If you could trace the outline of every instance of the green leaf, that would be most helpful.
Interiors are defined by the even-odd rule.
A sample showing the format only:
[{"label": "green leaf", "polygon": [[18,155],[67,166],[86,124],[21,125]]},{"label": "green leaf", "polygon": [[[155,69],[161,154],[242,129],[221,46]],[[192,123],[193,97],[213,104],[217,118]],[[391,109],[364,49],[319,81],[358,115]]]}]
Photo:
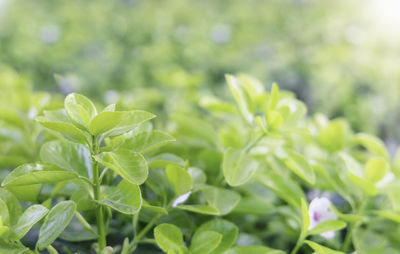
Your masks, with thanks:
[{"label": "green leaf", "polygon": [[249,102],[247,98],[245,93],[239,83],[239,80],[235,77],[231,75],[225,75],[226,80],[228,84],[230,91],[233,96],[240,111],[245,120],[249,123],[252,123],[254,115],[251,112]]},{"label": "green leaf", "polygon": [[222,234],[212,231],[202,231],[198,233],[196,232],[193,237],[190,248],[190,253],[193,254],[210,254],[220,243],[222,238]]},{"label": "green leaf", "polygon": [[285,252],[280,250],[269,248],[264,246],[254,245],[251,245],[247,246],[237,246],[223,253],[226,254],[285,254]]},{"label": "green leaf", "polygon": [[167,179],[171,186],[172,186],[175,193],[178,196],[182,195],[188,192],[189,192],[192,187],[192,179],[190,174],[184,169],[178,166],[173,164],[168,164],[165,170],[165,171]]},{"label": "green leaf", "polygon": [[7,225],[9,224],[9,213],[7,205],[1,198],[0,201],[0,214],[1,222],[0,226]]},{"label": "green leaf", "polygon": [[259,182],[272,191],[278,196],[284,200],[289,204],[295,207],[300,208],[302,203],[300,202],[301,198],[306,198],[302,190],[298,185],[298,184],[289,178],[288,177],[284,177],[274,172],[270,171],[263,171],[258,174],[256,178]]},{"label": "green leaf", "polygon": [[332,121],[326,126],[322,127],[318,135],[318,141],[321,145],[323,147],[329,151],[334,152],[342,149],[345,145],[350,135],[350,129],[347,122],[342,119],[336,119]]},{"label": "green leaf", "polygon": [[134,184],[140,185],[145,181],[148,175],[148,167],[145,159],[140,153],[132,152],[128,150],[121,150],[123,149],[112,152],[104,152],[97,155],[95,157],[96,160],[106,167],[110,168],[126,180]]},{"label": "green leaf", "polygon": [[302,198],[301,201],[301,206],[302,224],[302,232],[305,233],[307,232],[310,224],[310,220],[308,212],[308,206],[304,198]]},{"label": "green leaf", "polygon": [[223,215],[227,214],[232,211],[239,202],[240,200],[240,195],[234,191],[226,189],[214,187],[211,187],[207,188],[202,191],[204,196],[206,200],[209,205],[215,208],[219,211],[221,215]]},{"label": "green leaf", "polygon": [[77,177],[77,173],[67,171],[58,167],[54,165],[48,164],[39,164],[26,164],[22,165],[15,169],[6,177],[2,183],[2,186],[7,187],[29,185],[54,182],[69,180]]},{"label": "green leaf", "polygon": [[185,165],[185,161],[180,157],[174,154],[167,153],[164,153],[160,154],[150,158],[149,161],[149,167],[154,168],[163,168],[172,163],[173,164],[184,167],[183,166]]},{"label": "green leaf", "polygon": [[383,178],[389,170],[389,165],[387,161],[383,158],[381,157],[375,157],[368,160],[365,166],[365,174],[367,179],[375,183],[376,183],[383,179]]},{"label": "green leaf", "polygon": [[384,144],[381,140],[374,136],[364,133],[359,133],[361,134],[357,134],[354,138],[354,142],[357,144],[360,144],[367,148],[368,150],[378,156],[381,156],[387,159],[389,159],[389,157],[388,153]]},{"label": "green leaf", "polygon": [[328,221],[324,221],[318,224],[310,230],[308,232],[309,235],[318,235],[327,232],[332,231],[336,231],[344,228],[347,224],[344,222],[340,220],[326,220]]},{"label": "green leaf", "polygon": [[92,165],[90,153],[87,147],[81,144],[75,144],[75,143],[56,140],[45,143],[41,148],[40,153],[41,161],[49,163],[54,164],[61,168],[65,169],[71,172],[76,172],[80,176],[90,179],[92,179],[92,170],[91,172]]},{"label": "green leaf", "polygon": [[228,221],[221,219],[215,219],[202,224],[196,231],[195,236],[200,233],[210,231],[216,232],[221,234],[222,238],[219,244],[215,247],[213,251],[210,252],[210,254],[215,254],[222,253],[226,250],[228,249],[236,242],[238,234],[238,227],[232,223]]},{"label": "green leaf", "polygon": [[315,174],[313,168],[311,167],[303,156],[297,153],[291,151],[287,151],[290,156],[288,158],[283,160],[286,166],[293,172],[301,178],[307,182],[312,185],[315,183]]},{"label": "green leaf", "polygon": [[198,118],[181,114],[173,114],[170,118],[177,124],[178,128],[177,132],[181,135],[188,136],[192,138],[199,139],[206,141],[212,145],[217,145],[218,136],[213,126],[208,122]]},{"label": "green leaf", "polygon": [[68,225],[72,219],[76,209],[76,204],[72,201],[62,201],[52,208],[47,215],[42,226],[41,227],[39,233],[39,238],[37,244],[37,248],[43,249],[52,244]]},{"label": "green leaf", "polygon": [[366,179],[359,177],[354,174],[350,172],[348,174],[350,181],[360,188],[364,193],[370,196],[374,196],[377,194],[377,190],[373,182],[370,181]]},{"label": "green leaf", "polygon": [[32,252],[29,252],[29,249],[25,247],[22,247],[0,238],[0,253],[9,254],[32,254]]},{"label": "green leaf", "polygon": [[89,130],[92,135],[97,136],[101,134],[111,130],[116,126],[123,120],[127,113],[128,112],[123,112],[119,111],[115,112],[111,111],[104,111],[95,116],[91,121],[89,125]]},{"label": "green leaf", "polygon": [[110,130],[104,133],[104,136],[116,136],[127,132],[135,129],[141,125],[142,124],[154,118],[156,116],[148,112],[139,110],[135,110],[133,111],[120,111],[124,113],[124,115],[122,121],[121,121],[114,127]]},{"label": "green leaf", "polygon": [[18,240],[22,238],[32,227],[32,226],[38,222],[48,213],[48,209],[45,207],[41,205],[33,205],[26,209],[19,219],[18,220],[17,224],[13,225],[11,229],[11,234],[10,238],[14,240]]},{"label": "green leaf", "polygon": [[142,153],[147,153],[153,151],[158,148],[164,145],[176,141],[173,137],[166,133],[159,131],[154,130],[148,131],[141,132],[133,136],[134,137],[124,139],[122,143],[117,147],[127,149]]},{"label": "green leaf", "polygon": [[97,112],[95,107],[93,103],[86,97],[82,95],[74,93],[71,93],[65,98],[64,105],[66,113],[69,118],[73,124],[79,128],[84,130],[88,130],[89,125],[92,119],[96,116]]},{"label": "green leaf", "polygon": [[249,181],[256,171],[258,167],[258,162],[254,159],[250,157],[250,155],[241,150],[229,148],[225,152],[223,162],[223,171],[225,179],[229,185],[233,186],[237,186],[242,185]]},{"label": "green leaf", "polygon": [[18,200],[12,193],[5,189],[0,188],[0,198],[7,206],[9,213],[9,224],[12,225],[16,224],[21,214],[21,208]]},{"label": "green leaf", "polygon": [[76,142],[82,143],[86,143],[87,139],[84,132],[83,132],[78,128],[71,123],[66,115],[64,110],[55,110],[53,111],[44,111],[44,116],[38,116],[35,120],[43,126],[51,130],[59,132],[64,134],[66,138]]},{"label": "green leaf", "polygon": [[398,223],[400,223],[400,212],[396,211],[384,210],[378,210],[373,212],[380,216],[387,219],[394,221]]},{"label": "green leaf", "polygon": [[154,237],[156,241],[158,246],[165,252],[174,251],[179,252],[179,251],[183,246],[183,237],[181,232],[179,228],[174,225],[164,223],[166,224],[161,224],[154,228]]},{"label": "green leaf", "polygon": [[211,215],[221,215],[220,211],[216,208],[209,205],[204,205],[198,204],[200,205],[179,205],[175,208],[177,208],[188,211],[202,214]]},{"label": "green leaf", "polygon": [[105,187],[102,191],[102,198],[98,202],[102,204],[110,207],[122,213],[129,214],[136,214],[140,210],[142,202],[141,193],[139,186],[131,183],[123,179],[116,187],[108,186],[103,186]]},{"label": "green leaf", "polygon": [[268,104],[269,109],[275,109],[276,105],[277,106],[279,99],[280,93],[278,85],[275,83],[273,83],[272,86],[270,95],[269,99]]},{"label": "green leaf", "polygon": [[333,250],[331,249],[316,243],[311,241],[306,240],[305,243],[307,243],[316,253],[321,254],[344,254],[344,252]]}]

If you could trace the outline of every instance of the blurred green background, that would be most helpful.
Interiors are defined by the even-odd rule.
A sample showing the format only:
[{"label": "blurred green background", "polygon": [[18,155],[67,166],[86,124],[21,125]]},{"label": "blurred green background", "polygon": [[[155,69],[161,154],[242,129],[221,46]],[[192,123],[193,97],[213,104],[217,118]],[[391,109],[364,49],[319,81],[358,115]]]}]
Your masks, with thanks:
[{"label": "blurred green background", "polygon": [[110,103],[119,101],[121,107],[135,107],[162,113],[179,110],[183,111],[195,106],[204,94],[224,97],[226,92],[224,73],[247,73],[259,79],[268,87],[275,81],[283,88],[294,91],[301,100],[305,101],[311,113],[322,112],[332,118],[341,116],[347,118],[355,130],[375,133],[384,139],[390,150],[394,149],[400,140],[400,82],[400,0],[340,0],[334,1],[322,0],[201,0],[133,0],[101,1],[0,0],[0,73],[8,68],[16,70],[32,83],[35,90],[61,93],[80,92],[99,102]]}]

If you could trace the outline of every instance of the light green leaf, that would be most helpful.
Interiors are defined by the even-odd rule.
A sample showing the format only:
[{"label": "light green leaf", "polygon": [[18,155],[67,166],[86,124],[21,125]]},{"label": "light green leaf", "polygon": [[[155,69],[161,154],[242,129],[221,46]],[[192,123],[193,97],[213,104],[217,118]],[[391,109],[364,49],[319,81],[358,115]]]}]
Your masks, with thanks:
[{"label": "light green leaf", "polygon": [[239,80],[235,77],[231,75],[225,75],[226,80],[228,84],[230,90],[242,115],[244,118],[248,123],[252,123],[254,115],[251,112],[249,102],[246,96],[245,92],[242,88],[239,83]]},{"label": "light green leaf", "polygon": [[177,132],[181,135],[188,136],[197,139],[201,139],[208,142],[209,144],[216,145],[218,138],[218,136],[213,126],[208,122],[198,118],[181,114],[174,114],[169,117],[178,125],[178,130]]},{"label": "light green leaf", "polygon": [[141,193],[139,186],[131,183],[123,179],[116,187],[109,186],[105,186],[102,190],[102,198],[98,202],[102,204],[110,207],[122,213],[129,214],[136,214],[140,210],[142,202]]},{"label": "light green leaf", "polygon": [[396,211],[384,210],[378,210],[373,212],[380,216],[387,219],[394,221],[398,223],[400,223],[400,212]]},{"label": "light green leaf", "polygon": [[1,188],[0,189],[0,198],[7,206],[9,213],[9,224],[12,225],[16,224],[21,214],[21,208],[18,200],[12,193],[5,189]]},{"label": "light green leaf", "polygon": [[45,248],[54,242],[57,238],[64,230],[68,225],[72,219],[76,209],[75,203],[71,201],[62,201],[52,208],[46,217],[43,224],[40,229],[39,234],[39,238],[37,244],[37,248],[41,249]]},{"label": "light green leaf", "polygon": [[284,200],[289,204],[295,207],[300,208],[302,203],[300,202],[301,198],[306,198],[302,190],[298,185],[298,184],[289,178],[288,177],[284,177],[274,172],[270,171],[262,171],[255,177],[259,182],[272,191],[278,196]]},{"label": "light green leaf", "polygon": [[375,157],[368,160],[365,166],[365,174],[367,179],[375,183],[376,183],[383,179],[383,178],[389,170],[389,165],[387,161],[383,158],[381,157]]},{"label": "light green leaf", "polygon": [[104,111],[95,116],[91,121],[89,125],[89,130],[92,135],[97,136],[101,134],[111,130],[121,122],[126,115],[128,113],[119,111],[115,112],[111,111]]},{"label": "light green leaf", "polygon": [[344,254],[344,252],[333,250],[331,249],[316,243],[311,241],[306,240],[305,243],[307,243],[316,253],[321,254]]},{"label": "light green leaf", "polygon": [[169,164],[173,164],[184,167],[185,162],[182,158],[174,154],[167,153],[163,153],[161,154],[160,154],[150,158],[149,161],[149,167],[154,168],[163,168],[167,166]]},{"label": "light green leaf", "polygon": [[364,193],[370,196],[374,196],[377,194],[377,190],[373,182],[370,181],[366,179],[359,177],[354,174],[350,172],[348,174],[350,181],[360,188]]},{"label": "light green leaf", "polygon": [[69,180],[77,177],[77,173],[67,171],[58,167],[54,165],[48,164],[25,164],[15,169],[6,177],[2,183],[2,186],[7,187],[29,185],[54,182]]},{"label": "light green leaf", "polygon": [[332,231],[336,231],[344,228],[347,224],[344,222],[340,220],[326,220],[328,221],[324,221],[318,224],[310,230],[308,232],[309,235],[318,235],[327,232]]},{"label": "light green leaf", "polygon": [[87,143],[87,138],[86,134],[76,127],[71,123],[66,115],[64,110],[55,110],[53,111],[44,111],[44,116],[38,116],[36,119],[40,124],[49,129],[55,131],[62,133],[66,136],[65,137],[73,141],[81,143]]},{"label": "light green leaf", "polygon": [[359,133],[361,134],[357,134],[354,138],[354,142],[357,144],[361,144],[371,152],[378,156],[381,156],[387,159],[389,158],[389,157],[388,153],[384,144],[381,140],[374,136],[369,134],[363,133]]},{"label": "light green leaf", "polygon": [[174,225],[170,224],[161,224],[154,228],[154,237],[156,241],[158,246],[165,252],[167,252],[171,250],[174,251],[179,252],[179,251],[183,246],[183,237],[181,232],[179,228]]},{"label": "light green leaf", "polygon": [[26,209],[19,219],[18,220],[17,224],[12,226],[12,231],[11,232],[10,239],[17,240],[21,239],[32,227],[35,224],[39,221],[47,214],[48,210],[47,208],[41,205],[33,205]]},{"label": "light green leaf", "polygon": [[223,171],[225,179],[229,185],[233,186],[237,186],[242,185],[249,181],[256,171],[258,167],[258,162],[254,159],[250,157],[250,155],[241,150],[229,148],[225,152],[223,162]]},{"label": "light green leaf", "polygon": [[202,231],[198,233],[196,232],[193,237],[191,244],[190,249],[189,248],[191,254],[210,254],[220,243],[222,238],[222,234],[212,231]]},{"label": "light green leaf", "polygon": [[226,254],[285,254],[285,252],[280,250],[269,248],[264,246],[254,245],[251,245],[247,246],[237,246],[223,253]]},{"label": "light green leaf", "polygon": [[96,160],[106,167],[110,168],[126,180],[134,184],[140,185],[146,180],[148,173],[148,167],[145,159],[140,153],[132,152],[128,150],[121,150],[123,149],[112,152],[104,152],[97,155],[95,157]]},{"label": "light green leaf", "polygon": [[288,151],[289,157],[283,160],[286,166],[297,175],[301,178],[307,182],[312,185],[315,183],[315,174],[313,168],[311,167],[303,156],[297,153],[290,151]]},{"label": "light green leaf", "polygon": [[279,89],[278,85],[275,83],[273,83],[272,86],[270,95],[269,99],[268,104],[270,110],[275,109],[279,101],[280,92]]},{"label": "light green leaf", "polygon": [[41,148],[40,153],[41,160],[44,162],[54,164],[61,168],[65,169],[71,172],[76,172],[80,176],[90,179],[92,179],[92,173],[91,169],[92,167],[90,153],[87,147],[83,145],[70,142],[56,140],[45,143]]},{"label": "light green leaf", "polygon": [[178,196],[182,195],[188,192],[189,192],[192,187],[192,179],[190,174],[184,169],[178,166],[173,164],[168,164],[165,170],[165,171],[167,179],[171,186],[172,186],[175,193]]},{"label": "light green leaf", "polygon": [[132,111],[120,111],[124,113],[123,119],[114,127],[110,130],[104,133],[104,136],[116,136],[127,132],[135,129],[141,125],[142,124],[154,118],[156,116],[148,112],[139,110],[134,110]]},{"label": "light green leaf", "polygon": [[301,201],[301,207],[302,225],[302,232],[305,233],[307,232],[310,224],[310,220],[308,212],[308,206],[304,198],[302,198]]},{"label": "light green leaf", "polygon": [[124,139],[122,143],[117,147],[127,149],[142,153],[147,153],[153,151],[158,148],[164,145],[176,141],[173,137],[166,133],[159,131],[154,130],[150,131],[140,132],[132,137]]},{"label": "light green leaf", "polygon": [[221,234],[222,238],[219,244],[209,253],[211,254],[215,254],[222,253],[226,250],[228,249],[236,242],[238,234],[238,230],[237,226],[230,222],[222,219],[214,219],[203,224],[197,229],[194,238],[198,234],[204,232],[211,231],[216,232]]},{"label": "light green leaf", "polygon": [[79,128],[84,130],[88,130],[91,119],[93,119],[97,113],[96,109],[93,103],[86,97],[82,95],[74,93],[71,93],[65,98],[64,105],[66,113],[69,118],[73,124]]},{"label": "light green leaf", "polygon": [[9,224],[9,213],[7,205],[1,198],[0,200],[0,217],[2,221],[1,222],[0,226],[7,225]]},{"label": "light green leaf", "polygon": [[220,211],[216,208],[209,205],[179,205],[175,208],[177,208],[188,211],[202,214],[211,215],[221,215]]},{"label": "light green leaf", "polygon": [[202,191],[205,198],[207,202],[210,206],[214,207],[219,211],[221,215],[223,215],[227,214],[232,211],[239,202],[240,200],[240,195],[234,191],[226,189],[214,187],[211,187],[207,188]]}]

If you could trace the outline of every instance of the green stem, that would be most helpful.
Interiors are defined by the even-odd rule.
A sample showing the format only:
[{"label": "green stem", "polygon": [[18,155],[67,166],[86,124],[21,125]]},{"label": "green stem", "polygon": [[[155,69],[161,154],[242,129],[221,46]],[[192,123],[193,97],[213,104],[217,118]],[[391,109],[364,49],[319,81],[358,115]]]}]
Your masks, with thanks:
[{"label": "green stem", "polygon": [[[347,231],[345,239],[343,245],[342,249],[346,254],[349,250],[352,242],[352,239],[353,231],[357,229],[362,223],[360,222],[355,222],[357,223],[353,223],[349,226],[349,230]],[[363,214],[368,202],[367,198],[366,200],[363,201],[360,206],[357,210],[357,214],[363,215],[361,214]]]},{"label": "green stem", "polygon": [[303,233],[304,232],[302,232],[296,243],[295,247],[293,249],[290,253],[291,254],[296,254],[301,246],[302,246],[304,241],[305,237]]},{"label": "green stem", "polygon": [[130,244],[129,247],[129,252],[133,252],[136,248],[138,244],[141,240],[154,225],[161,217],[161,214],[159,214],[155,216],[136,236]]},{"label": "green stem", "polygon": [[[91,148],[92,156],[92,166],[93,184],[94,200],[96,201],[100,200],[100,187],[99,174],[98,163],[94,158],[93,156],[97,155],[99,150],[97,140],[95,136],[92,136],[92,144]],[[97,203],[96,204],[96,221],[98,232],[98,242],[99,252],[101,252],[106,246],[106,237],[104,225],[104,218],[103,209],[101,205]]]}]

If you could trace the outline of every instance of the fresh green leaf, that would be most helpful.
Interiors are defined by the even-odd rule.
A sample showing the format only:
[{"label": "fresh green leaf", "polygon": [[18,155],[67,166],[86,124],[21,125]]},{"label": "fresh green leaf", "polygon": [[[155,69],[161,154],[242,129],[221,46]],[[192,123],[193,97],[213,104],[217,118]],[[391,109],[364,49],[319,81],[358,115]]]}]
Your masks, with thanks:
[{"label": "fresh green leaf", "polygon": [[123,118],[118,124],[108,131],[103,134],[106,136],[116,136],[127,132],[135,129],[141,125],[142,124],[154,118],[156,116],[148,112],[139,110],[135,110],[133,111],[122,111],[124,115]]},{"label": "fresh green leaf", "polygon": [[237,186],[242,185],[249,181],[256,171],[258,167],[258,163],[255,159],[251,158],[249,154],[245,153],[243,150],[239,150],[231,148],[228,148],[225,152],[224,156],[223,165],[223,171],[225,179],[229,185],[233,186]]},{"label": "fresh green leaf", "polygon": [[308,212],[308,206],[305,200],[305,199],[302,198],[301,201],[301,208],[302,226],[302,232],[305,233],[307,232],[310,225],[310,218]]},{"label": "fresh green leaf", "polygon": [[381,156],[387,159],[389,158],[389,157],[388,153],[384,144],[381,140],[376,137],[369,134],[363,133],[359,133],[361,134],[357,134],[354,138],[354,142],[357,144],[361,144],[371,152],[378,156]]},{"label": "fresh green leaf", "polygon": [[39,238],[37,244],[37,248],[41,249],[45,248],[54,242],[57,238],[64,230],[68,225],[72,219],[76,209],[75,203],[71,201],[62,201],[52,208],[47,215],[42,226],[41,227],[39,233]]},{"label": "fresh green leaf", "polygon": [[331,249],[316,243],[311,241],[306,240],[305,243],[307,243],[316,253],[321,254],[344,254],[344,252],[333,250]]},{"label": "fresh green leaf", "polygon": [[102,204],[110,207],[122,213],[129,214],[136,214],[140,210],[142,202],[141,194],[139,186],[131,183],[123,179],[116,187],[108,186],[104,186],[104,189],[102,189],[102,199],[98,202]]},{"label": "fresh green leaf", "polygon": [[324,221],[318,224],[310,230],[308,232],[309,235],[318,235],[326,232],[339,230],[344,228],[347,224],[344,222],[340,220],[326,220],[328,221]]},{"label": "fresh green leaf", "polygon": [[190,253],[193,254],[210,254],[220,243],[222,238],[222,234],[212,231],[202,231],[198,233],[196,232],[193,237],[190,248]]},{"label": "fresh green leaf", "polygon": [[32,227],[35,224],[39,221],[48,213],[48,209],[45,207],[41,205],[33,205],[26,209],[19,219],[18,220],[17,224],[12,226],[12,230],[10,238],[14,240],[18,240],[22,238]]},{"label": "fresh green leaf", "polygon": [[264,246],[254,245],[251,245],[247,246],[237,246],[223,253],[226,254],[284,254],[285,252],[280,250],[269,248]]},{"label": "fresh green leaf", "polygon": [[128,112],[116,111],[118,112],[108,111],[104,111],[95,116],[91,121],[89,125],[89,130],[92,135],[97,136],[101,134],[111,130],[116,126],[123,120],[127,113]]},{"label": "fresh green leaf", "polygon": [[142,153],[147,153],[153,151],[161,146],[176,141],[173,137],[166,133],[159,131],[153,130],[151,131],[147,131],[141,132],[129,138],[124,139],[120,145],[117,146],[120,148],[127,149]]},{"label": "fresh green leaf", "polygon": [[381,157],[375,157],[368,160],[365,166],[365,174],[367,179],[375,183],[376,183],[383,179],[383,178],[389,170],[389,165],[387,161],[383,158]]},{"label": "fresh green leaf", "polygon": [[177,196],[179,196],[189,192],[192,187],[192,179],[190,174],[184,169],[178,166],[173,164],[168,164],[165,170],[165,173],[168,181],[173,188],[174,191]]},{"label": "fresh green leaf", "polygon": [[97,111],[93,103],[86,97],[82,95],[74,93],[71,93],[65,98],[64,105],[66,113],[69,118],[73,124],[79,128],[84,130],[88,130],[91,120],[97,115]]},{"label": "fresh green leaf", "polygon": [[306,159],[301,155],[297,153],[293,152],[287,152],[290,156],[284,160],[285,165],[297,175],[307,182],[312,185],[315,183],[315,174],[313,169],[308,163]]},{"label": "fresh green leaf", "polygon": [[235,77],[231,75],[226,75],[225,77],[228,84],[230,90],[242,115],[247,122],[250,123],[253,121],[253,115],[251,112],[248,98],[246,98],[246,96],[245,92],[242,88],[239,83],[239,80]]},{"label": "fresh green leaf", "polygon": [[154,237],[157,243],[157,244],[164,252],[175,251],[179,254],[179,250],[183,247],[183,237],[181,232],[179,228],[174,225],[170,224],[161,224],[154,228]]},{"label": "fresh green leaf", "polygon": [[94,158],[103,165],[113,170],[123,178],[128,181],[134,184],[140,185],[146,180],[148,173],[148,168],[147,163],[143,156],[139,153],[134,152],[127,150],[121,150],[123,149],[112,152],[104,152],[97,155]]}]

